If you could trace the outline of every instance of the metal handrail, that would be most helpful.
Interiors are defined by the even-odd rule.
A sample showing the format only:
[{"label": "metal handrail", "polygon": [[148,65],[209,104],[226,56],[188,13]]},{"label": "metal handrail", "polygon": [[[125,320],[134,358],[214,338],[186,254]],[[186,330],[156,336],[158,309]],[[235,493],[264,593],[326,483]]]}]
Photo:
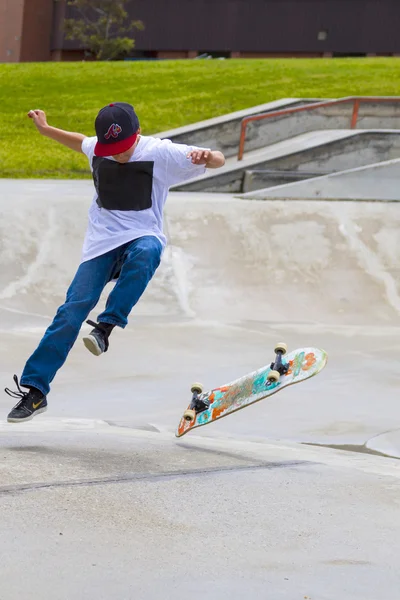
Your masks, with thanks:
[{"label": "metal handrail", "polygon": [[364,102],[400,102],[400,97],[370,97],[354,96],[352,97],[348,97],[309,104],[305,106],[283,109],[262,114],[246,117],[242,119],[238,158],[239,162],[243,159],[247,125],[251,122],[261,120],[288,115],[300,112],[307,111],[334,105],[349,103],[353,103],[353,109],[351,117],[350,126],[351,130],[355,128],[357,123],[360,104]]}]

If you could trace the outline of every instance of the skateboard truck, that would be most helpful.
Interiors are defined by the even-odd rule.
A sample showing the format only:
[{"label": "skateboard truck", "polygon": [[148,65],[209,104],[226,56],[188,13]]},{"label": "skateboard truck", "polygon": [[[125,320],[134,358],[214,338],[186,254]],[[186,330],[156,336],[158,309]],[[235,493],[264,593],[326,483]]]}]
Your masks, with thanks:
[{"label": "skateboard truck", "polygon": [[210,404],[209,400],[199,398],[203,391],[203,386],[198,383],[194,383],[191,388],[192,396],[192,400],[189,409],[186,410],[183,416],[185,420],[189,422],[193,422],[196,418],[197,414],[206,410],[209,408]]},{"label": "skateboard truck", "polygon": [[282,356],[287,353],[287,347],[285,343],[278,343],[275,347],[274,351],[276,355],[275,361],[271,363],[270,367],[271,371],[268,373],[267,380],[267,386],[271,384],[279,381],[281,375],[285,375],[289,369],[289,364],[284,364],[282,360]]}]

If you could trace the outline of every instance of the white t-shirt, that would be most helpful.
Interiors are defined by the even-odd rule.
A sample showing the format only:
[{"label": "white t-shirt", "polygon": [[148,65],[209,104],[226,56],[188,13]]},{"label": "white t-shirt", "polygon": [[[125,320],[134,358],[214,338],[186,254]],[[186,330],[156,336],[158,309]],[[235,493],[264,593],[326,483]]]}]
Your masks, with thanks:
[{"label": "white t-shirt", "polygon": [[[163,210],[170,186],[198,176],[204,173],[206,169],[204,165],[194,165],[187,156],[190,151],[198,148],[142,135],[129,162],[140,161],[153,161],[152,206],[148,209],[137,211],[108,210],[98,207],[96,191],[89,212],[89,221],[84,241],[81,262],[92,259],[135,239],[148,235],[152,235],[158,238],[164,248],[166,244],[166,238],[163,232]],[[82,151],[88,157],[91,169],[97,137],[86,137],[82,143]],[[114,160],[111,156],[106,158]]]}]

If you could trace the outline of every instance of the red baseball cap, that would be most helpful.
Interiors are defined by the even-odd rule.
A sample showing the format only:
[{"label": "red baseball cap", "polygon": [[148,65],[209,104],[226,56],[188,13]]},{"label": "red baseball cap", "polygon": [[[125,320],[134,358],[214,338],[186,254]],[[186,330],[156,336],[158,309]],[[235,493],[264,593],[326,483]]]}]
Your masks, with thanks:
[{"label": "red baseball cap", "polygon": [[116,102],[108,105],[101,109],[98,114],[95,121],[95,126],[97,138],[94,154],[101,157],[110,156],[122,153],[130,149],[136,141],[138,135],[139,121],[132,105],[121,102]]}]

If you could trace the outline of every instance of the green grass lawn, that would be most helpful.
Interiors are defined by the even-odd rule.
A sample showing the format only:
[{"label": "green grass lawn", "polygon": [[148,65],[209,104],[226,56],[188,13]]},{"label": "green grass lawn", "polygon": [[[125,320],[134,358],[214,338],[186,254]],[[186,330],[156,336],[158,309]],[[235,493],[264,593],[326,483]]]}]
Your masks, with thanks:
[{"label": "green grass lawn", "polygon": [[127,101],[134,105],[140,118],[143,134],[151,134],[285,97],[335,98],[351,95],[400,95],[400,60],[395,58],[367,58],[363,59],[300,59],[173,61],[84,63],[46,63],[0,64],[0,177],[25,177],[79,178],[90,176],[86,158],[40,136],[26,114],[31,109],[41,108],[46,111],[49,123],[57,127],[94,136],[94,118],[101,107],[112,101]]}]

